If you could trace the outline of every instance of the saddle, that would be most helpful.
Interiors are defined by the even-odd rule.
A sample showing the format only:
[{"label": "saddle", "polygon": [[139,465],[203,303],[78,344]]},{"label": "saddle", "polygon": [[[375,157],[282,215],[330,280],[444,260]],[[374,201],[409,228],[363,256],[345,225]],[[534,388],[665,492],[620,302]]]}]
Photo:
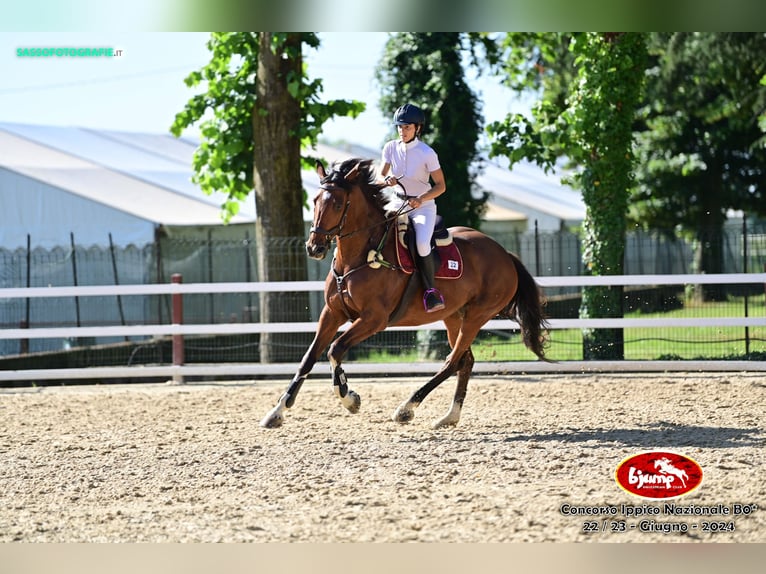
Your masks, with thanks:
[{"label": "saddle", "polygon": [[[437,259],[435,278],[448,279],[457,279],[461,277],[463,272],[463,264],[462,257],[453,239],[451,232],[445,227],[441,216],[437,216],[437,220],[431,242],[432,249]],[[408,215],[404,214],[397,219],[397,253],[398,263],[402,271],[407,274],[412,274],[416,269],[412,253],[416,252],[414,241],[414,233],[411,228]]]}]

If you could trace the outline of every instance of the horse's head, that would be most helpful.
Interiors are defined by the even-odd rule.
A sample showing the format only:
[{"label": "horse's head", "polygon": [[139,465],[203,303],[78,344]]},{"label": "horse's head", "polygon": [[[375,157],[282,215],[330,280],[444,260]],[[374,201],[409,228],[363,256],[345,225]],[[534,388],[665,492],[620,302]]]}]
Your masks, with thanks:
[{"label": "horse's head", "polygon": [[324,259],[328,252],[333,239],[341,235],[349,214],[350,197],[354,184],[358,182],[360,171],[368,171],[371,161],[347,160],[337,168],[328,173],[321,162],[317,162],[317,172],[320,178],[320,188],[314,199],[314,211],[313,220],[306,246],[308,256],[319,260]]}]

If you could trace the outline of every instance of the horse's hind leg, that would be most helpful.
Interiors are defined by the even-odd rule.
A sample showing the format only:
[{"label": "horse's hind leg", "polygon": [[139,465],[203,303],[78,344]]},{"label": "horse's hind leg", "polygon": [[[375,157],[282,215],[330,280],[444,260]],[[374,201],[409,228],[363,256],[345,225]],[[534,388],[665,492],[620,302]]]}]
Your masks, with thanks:
[{"label": "horse's hind leg", "polygon": [[460,416],[474,362],[474,358],[470,348],[462,354],[462,358],[455,364],[448,360],[444,367],[427,383],[416,391],[411,397],[397,408],[392,417],[394,421],[402,423],[408,422],[414,418],[414,410],[419,406],[429,393],[456,371],[458,372],[457,386],[451,407],[447,414],[431,426],[435,429],[449,426],[453,426],[458,423]]},{"label": "horse's hind leg", "polygon": [[414,414],[415,408],[417,408],[430,392],[457,371],[457,363],[448,359],[444,366],[424,385],[415,391],[408,400],[402,403],[393,413],[392,418],[395,422],[404,423],[408,422],[414,418]]},{"label": "horse's hind leg", "polygon": [[433,423],[432,427],[435,429],[450,426],[455,426],[458,422],[460,418],[462,407],[467,391],[468,384],[472,371],[474,363],[474,357],[470,347],[463,355],[459,363],[459,367],[457,379],[457,386],[450,409],[444,417]]},{"label": "horse's hind leg", "polygon": [[401,404],[394,412],[392,418],[396,422],[405,423],[413,419],[415,410],[430,392],[453,374],[458,372],[458,384],[451,408],[447,415],[434,424],[434,428],[446,426],[454,426],[459,420],[462,404],[466,394],[468,382],[474,363],[474,358],[470,349],[470,345],[478,332],[482,323],[478,327],[468,326],[461,319],[454,317],[445,319],[449,340],[452,350],[444,365],[433,378],[420,388],[406,401]]}]

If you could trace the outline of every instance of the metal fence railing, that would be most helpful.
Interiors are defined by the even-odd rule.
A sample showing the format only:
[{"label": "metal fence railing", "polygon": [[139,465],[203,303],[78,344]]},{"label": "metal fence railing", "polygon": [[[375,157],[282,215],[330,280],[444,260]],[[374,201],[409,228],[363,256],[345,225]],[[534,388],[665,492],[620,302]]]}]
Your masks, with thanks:
[{"label": "metal fence railing", "polygon": [[[106,320],[97,326],[12,328],[0,331],[0,339],[22,349],[26,341],[49,340],[73,341],[85,351],[84,363],[69,369],[54,366],[46,371],[44,354],[27,353],[26,367],[0,369],[0,380],[10,381],[66,377],[82,378],[85,372],[104,373],[92,367],[113,367],[112,376],[127,377],[157,376],[158,371],[180,376],[200,369],[206,373],[263,375],[284,373],[287,365],[259,363],[254,343],[256,336],[265,333],[291,334],[299,357],[315,331],[315,321],[271,323],[247,322],[193,322],[173,317],[168,323],[111,325]],[[676,314],[660,313],[611,319],[588,319],[551,317],[552,341],[549,357],[576,369],[589,368],[567,346],[586,328],[622,328],[625,332],[626,359],[645,362],[655,360],[732,359],[731,341],[749,345],[751,352],[766,358],[766,314],[763,291],[758,295],[748,296],[752,303],[745,314],[733,311],[734,307],[721,307],[714,313],[680,316]],[[217,283],[18,288],[0,289],[0,299],[19,299],[40,300],[72,298],[156,297],[183,298],[213,294],[252,294],[266,291],[284,293],[322,290],[324,285],[321,281],[274,283]],[[610,276],[598,277],[544,277],[537,280],[543,288],[601,285],[640,286],[678,286],[693,283],[763,287],[766,282],[766,273],[747,274]],[[533,356],[525,350],[515,334],[517,326],[512,320],[493,320],[486,325],[483,334],[474,347],[479,369],[530,370]],[[400,357],[380,366],[386,349],[381,349],[367,362],[386,372],[414,372],[417,357],[416,332],[444,329],[441,322],[417,327],[394,327],[376,336],[389,335],[390,353]],[[207,341],[216,352],[212,357],[189,360],[188,355],[179,360],[171,341],[179,337],[185,338],[187,354],[198,342]],[[660,340],[667,352],[648,351],[648,356],[631,356],[631,342],[643,338]],[[168,348],[146,361],[154,370],[138,369],[135,354],[140,347],[155,348],[163,345]],[[227,360],[221,360],[224,347],[243,350],[241,355],[234,354]],[[695,354],[684,357],[679,355],[681,343],[690,343]],[[748,362],[749,369],[760,370],[766,368],[766,361],[756,359]],[[704,352],[705,345],[715,345],[716,352]],[[108,356],[111,347],[118,358]],[[123,359],[128,351],[133,361]]]},{"label": "metal fence railing", "polygon": [[[71,245],[50,249],[32,248],[0,251],[0,288],[147,285],[168,283],[172,274],[181,273],[186,283],[252,283],[258,280],[258,259],[250,231],[243,227],[238,238],[216,239],[203,232],[201,237],[172,235],[159,238],[156,243],[139,247],[79,246],[73,233]],[[132,296],[121,293],[86,297],[0,298],[0,329],[105,326],[164,325],[171,319],[170,297],[160,293]],[[626,285],[622,313],[627,317],[657,312],[703,318],[722,314],[756,317],[763,309],[763,289],[754,283],[720,285],[719,305],[698,305],[689,293],[690,285]],[[682,337],[683,333],[669,332],[667,336],[628,331],[626,356],[639,359],[666,356],[694,357],[700,354],[711,357],[741,355],[758,349],[758,331],[726,332],[717,340],[716,333],[699,331],[695,337]],[[497,233],[493,235],[507,249],[520,255],[526,266],[541,282],[548,277],[581,277],[581,241],[575,233],[563,231],[556,233]],[[626,236],[625,275],[694,274],[695,244],[672,235],[636,230]],[[18,340],[0,339],[0,359],[32,353],[42,356],[95,345],[125,343],[131,364],[166,361],[166,350],[146,336],[124,335],[106,338],[79,337],[27,339],[23,350]],[[255,291],[221,292],[212,291],[186,294],[184,304],[187,322],[197,324],[254,323],[260,315],[261,299]],[[750,273],[762,271],[766,262],[766,227],[763,222],[726,226],[723,236],[723,273]],[[192,362],[259,361],[258,333],[248,335],[203,337],[188,341],[187,350]],[[304,256],[304,238],[283,238],[270,241],[268,248],[287,264],[283,274],[291,281],[322,281],[329,270],[330,261],[313,261]],[[378,355],[400,355],[402,349],[422,346],[417,333],[381,334],[351,352],[355,359]],[[551,312],[564,319],[577,317],[581,285],[547,285],[545,291]],[[312,290],[290,300],[286,292],[282,307],[290,321],[316,321],[324,301],[320,290]],[[582,346],[577,329],[554,334],[559,359],[576,359]],[[512,334],[488,331],[482,334],[487,355],[508,355],[507,346],[518,345]],[[294,339],[276,338],[272,344],[283,346],[287,355],[303,353],[308,332]],[[87,360],[100,361],[107,351],[103,351]],[[114,362],[126,351],[115,350]]]}]

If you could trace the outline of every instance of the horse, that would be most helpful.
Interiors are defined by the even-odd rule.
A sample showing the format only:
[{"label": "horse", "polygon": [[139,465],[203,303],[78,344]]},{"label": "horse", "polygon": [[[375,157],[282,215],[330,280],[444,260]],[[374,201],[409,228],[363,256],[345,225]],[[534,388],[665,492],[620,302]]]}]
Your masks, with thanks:
[{"label": "horse", "polygon": [[[287,389],[260,423],[266,429],[283,425],[284,410],[292,407],[304,381],[325,349],[330,363],[333,388],[342,405],[351,413],[359,412],[361,397],[350,388],[341,362],[349,349],[390,326],[416,326],[440,320],[445,324],[451,350],[439,371],[395,410],[391,418],[398,423],[408,423],[425,397],[445,380],[457,372],[457,385],[450,409],[444,417],[433,423],[434,429],[458,424],[474,362],[471,344],[483,326],[494,317],[513,319],[519,324],[523,343],[540,359],[546,361],[548,324],[544,309],[545,302],[538,284],[516,255],[509,252],[489,236],[469,227],[452,227],[448,229],[462,257],[462,275],[456,279],[436,279],[436,286],[444,295],[446,308],[427,314],[419,297],[407,295],[414,275],[407,275],[397,263],[397,234],[394,229],[399,214],[390,208],[396,193],[392,187],[377,183],[371,159],[351,158],[334,164],[328,174],[320,161],[315,165],[321,184],[313,201],[313,221],[306,244],[307,256],[319,260],[326,258],[334,241],[336,246],[331,268],[326,278],[324,294],[325,301],[318,320],[316,333]],[[352,323],[341,335],[334,337],[346,322]],[[399,213],[407,205],[400,202]]]},{"label": "horse", "polygon": [[655,461],[654,467],[655,469],[659,468],[661,474],[677,476],[681,481],[684,488],[686,487],[686,479],[688,479],[688,474],[683,469],[679,469],[672,465],[671,461],[666,456]]}]

